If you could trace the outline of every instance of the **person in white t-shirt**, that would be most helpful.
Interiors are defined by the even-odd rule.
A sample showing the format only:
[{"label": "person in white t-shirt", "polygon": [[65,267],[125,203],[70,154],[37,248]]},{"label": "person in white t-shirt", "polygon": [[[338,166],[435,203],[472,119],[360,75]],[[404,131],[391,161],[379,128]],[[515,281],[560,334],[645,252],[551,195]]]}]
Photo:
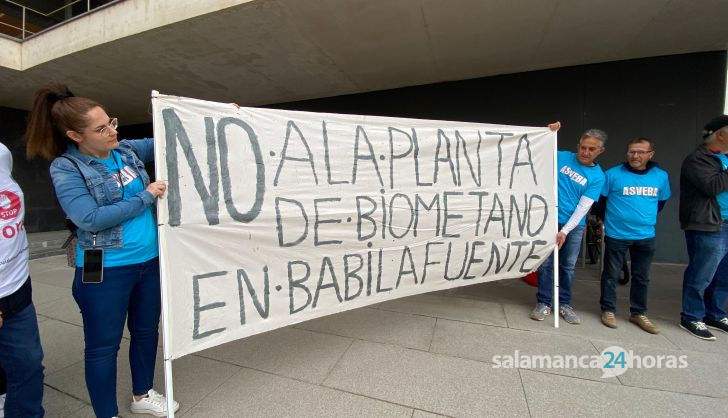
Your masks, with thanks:
[{"label": "person in white t-shirt", "polygon": [[12,155],[6,146],[0,143],[0,366],[5,372],[7,383],[4,411],[5,418],[20,418],[41,417],[45,414],[42,406],[44,369],[42,365],[43,354],[41,346],[36,313],[33,303],[28,261],[29,257],[28,243],[24,226],[25,205],[23,192],[11,176],[12,166]]}]

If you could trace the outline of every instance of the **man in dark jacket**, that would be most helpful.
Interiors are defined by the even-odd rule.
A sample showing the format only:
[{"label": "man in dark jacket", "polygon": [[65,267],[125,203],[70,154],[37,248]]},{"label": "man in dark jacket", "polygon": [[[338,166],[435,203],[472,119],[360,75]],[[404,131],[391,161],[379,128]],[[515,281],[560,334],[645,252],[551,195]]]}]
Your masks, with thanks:
[{"label": "man in dark jacket", "polygon": [[728,181],[728,134],[728,115],[721,115],[707,123],[703,132],[704,143],[686,157],[682,164],[680,182],[680,223],[685,235],[689,259],[689,263],[684,274],[681,321],[680,326],[696,337],[706,340],[716,340],[708,327],[728,333],[728,316],[726,312],[726,302],[728,298]]}]

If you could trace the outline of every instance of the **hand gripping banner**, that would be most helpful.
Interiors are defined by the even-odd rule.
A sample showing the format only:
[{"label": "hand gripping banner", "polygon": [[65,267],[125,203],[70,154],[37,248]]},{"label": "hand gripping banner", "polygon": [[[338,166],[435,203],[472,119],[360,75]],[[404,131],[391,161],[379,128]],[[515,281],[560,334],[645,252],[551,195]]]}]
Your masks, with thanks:
[{"label": "hand gripping banner", "polygon": [[519,277],[533,271],[552,250],[555,233],[554,156],[555,134],[546,128],[258,109],[157,94],[152,96],[157,177],[168,182],[167,196],[158,202],[158,213],[163,292],[169,360],[237,339],[323,316],[406,296],[501,279]]}]

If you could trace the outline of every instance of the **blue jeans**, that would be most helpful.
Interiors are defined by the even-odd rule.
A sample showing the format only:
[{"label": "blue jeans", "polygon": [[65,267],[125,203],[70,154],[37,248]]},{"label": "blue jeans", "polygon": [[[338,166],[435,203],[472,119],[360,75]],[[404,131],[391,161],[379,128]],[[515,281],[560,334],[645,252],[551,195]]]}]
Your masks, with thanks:
[{"label": "blue jeans", "polygon": [[93,408],[97,417],[106,418],[118,415],[118,408],[116,400],[117,357],[125,320],[131,336],[129,352],[133,391],[134,395],[142,395],[152,388],[158,339],[158,326],[161,309],[159,266],[158,257],[146,262],[124,266],[104,268],[103,275],[103,282],[98,284],[85,284],[81,282],[82,268],[77,268],[72,289],[74,298],[80,308],[83,319],[85,342],[85,375],[87,387]]},{"label": "blue jeans", "polygon": [[41,417],[45,414],[42,406],[44,369],[42,365],[43,354],[40,342],[35,306],[31,304],[6,321],[0,329],[0,366],[5,371],[7,382],[7,392],[4,410],[6,418],[18,418]]},{"label": "blue jeans", "polygon": [[616,312],[616,283],[621,273],[627,251],[629,250],[631,262],[630,314],[643,314],[647,312],[647,299],[650,267],[655,250],[655,237],[638,240],[623,240],[605,237],[605,251],[604,268],[601,278],[601,295],[600,302],[602,311]]},{"label": "blue jeans", "polygon": [[728,224],[723,223],[721,231],[715,232],[707,232],[686,230],[685,235],[689,259],[689,262],[684,274],[681,319],[689,321],[718,320],[726,317],[725,305],[728,298],[728,238]]},{"label": "blue jeans", "polygon": [[[576,261],[580,251],[585,225],[579,225],[568,234],[562,247],[559,251],[559,303],[562,305],[571,305],[571,291]],[[538,269],[538,284],[537,301],[552,307],[553,287],[553,255],[550,255]],[[559,225],[559,230],[562,226],[563,225]]]}]

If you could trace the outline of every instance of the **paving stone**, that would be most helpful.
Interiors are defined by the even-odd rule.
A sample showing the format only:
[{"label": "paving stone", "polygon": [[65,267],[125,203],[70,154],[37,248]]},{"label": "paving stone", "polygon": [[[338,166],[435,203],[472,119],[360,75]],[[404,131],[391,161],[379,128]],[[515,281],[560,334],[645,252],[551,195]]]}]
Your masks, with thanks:
[{"label": "paving stone", "polygon": [[185,415],[184,418],[233,417],[333,417],[337,418],[354,417],[395,417],[408,418],[412,416],[412,409],[324,387],[248,369],[243,369],[214,391]]},{"label": "paving stone", "polygon": [[[181,415],[204,398],[211,392],[222,384],[241,368],[237,366],[191,355],[173,361],[174,389],[174,397],[180,404],[179,414]],[[75,364],[46,376],[46,383],[74,397],[90,402],[85,382],[83,361]],[[128,340],[122,340],[117,360],[117,386],[116,390],[119,413],[126,417],[144,417],[148,415],[134,415],[129,412],[132,386],[131,381],[131,374],[128,359]],[[165,392],[164,379],[164,371],[160,350],[157,356],[154,384],[154,388],[161,393]]]},{"label": "paving stone", "polygon": [[[684,355],[688,367],[681,369],[671,369],[666,367],[666,361],[664,359],[662,368],[636,367],[638,363],[632,363],[636,366],[627,370],[617,378],[625,385],[706,396],[728,398],[728,369],[725,365],[725,354],[711,354],[678,350],[665,350],[627,344],[619,345],[628,352],[632,351],[634,355],[644,358],[650,356],[655,359],[659,356],[678,358]],[[611,345],[601,342],[594,342],[597,349],[601,352]],[[651,365],[653,360],[648,360],[647,365]]]},{"label": "paving stone", "polygon": [[81,327],[52,319],[48,319],[39,323],[39,329],[44,355],[43,363],[45,367],[45,371],[46,375],[50,374],[67,367],[72,364],[76,363],[83,359],[84,345],[83,330]]},{"label": "paving stone", "polygon": [[32,294],[33,302],[37,307],[62,298],[66,295],[70,294],[70,289],[46,284],[45,283],[37,282],[32,278]]},{"label": "paving stone", "polygon": [[[473,285],[390,301],[348,313],[323,318],[301,325],[317,332],[291,327],[237,341],[174,361],[175,397],[183,406],[176,416],[242,416],[241,410],[252,416],[489,416],[496,415],[537,416],[570,415],[687,416],[727,416],[728,335],[716,332],[717,342],[699,340],[678,327],[683,265],[653,265],[648,314],[662,330],[657,337],[646,333],[627,321],[629,286],[618,287],[618,330],[607,329],[599,321],[598,270],[593,266],[577,270],[573,302],[585,321],[580,327],[564,324],[556,331],[551,318],[541,323],[527,318],[535,302],[536,289],[516,279]],[[64,266],[65,256],[31,260],[31,266],[42,341],[46,356],[46,404],[48,417],[93,417],[83,376],[83,338],[80,315],[70,292],[72,270]],[[491,356],[536,347],[539,354],[566,351],[587,352],[615,344],[643,355],[687,354],[689,367],[681,370],[633,369],[615,379],[597,379],[581,370],[563,371],[563,375],[531,369],[492,369]],[[128,362],[128,339],[124,337],[119,355],[117,393],[121,415],[128,416],[131,383]],[[156,390],[164,391],[160,348],[155,379]],[[423,347],[427,334],[433,338],[432,353],[399,346]]]},{"label": "paving stone", "polygon": [[[80,399],[90,405],[89,399],[85,383],[84,372],[84,361],[82,359],[62,369],[52,371],[46,370],[45,377],[45,383],[55,388],[61,392],[75,398]],[[117,369],[119,364],[117,359]],[[83,350],[81,354],[83,357]],[[128,362],[126,365],[128,369]]]},{"label": "paving stone", "polygon": [[66,266],[65,256],[59,256],[55,257],[46,257],[33,260],[29,263],[30,269],[30,275],[34,283],[41,283],[53,286],[70,289],[73,279],[74,270]]},{"label": "paving stone", "polygon": [[57,320],[79,326],[83,326],[82,315],[81,317],[80,309],[73,298],[69,289],[62,289],[62,292],[58,298],[44,303],[36,303],[36,310],[39,316],[56,319]]},{"label": "paving stone", "polygon": [[[549,316],[543,321],[534,321],[528,316],[534,305],[503,305],[508,320],[509,328],[573,336],[593,340],[598,340],[608,342],[623,342],[670,349],[678,348],[662,334],[655,335],[647,333],[628,321],[628,317],[617,315],[619,325],[617,329],[606,328],[600,321],[600,311],[599,307],[593,307],[589,310],[582,310],[578,311],[583,323],[579,325],[572,325],[567,323],[560,317],[560,327],[557,329],[553,327],[553,314]],[[660,328],[665,324],[661,321],[654,321]]]},{"label": "paving stone", "polygon": [[484,416],[497,411],[499,415],[516,416],[529,415],[517,369],[493,369],[490,364],[418,351],[395,346],[361,341],[356,341],[339,362],[325,381],[323,385],[358,394],[440,414],[454,416]]},{"label": "paving stone", "polygon": [[343,337],[302,330],[289,327],[257,335],[225,344],[197,353],[197,355],[263,371],[316,383],[322,382],[331,369],[351,343],[352,339]]},{"label": "paving stone", "polygon": [[59,418],[72,417],[76,417],[79,410],[89,405],[76,398],[70,396],[46,385],[44,388],[43,399],[43,406],[46,412],[45,416],[49,418],[54,417]]},{"label": "paving stone", "polygon": [[532,417],[550,417],[563,415],[585,417],[623,416],[646,417],[712,417],[728,415],[728,402],[724,399],[701,397],[699,396],[609,384],[527,370],[520,370]]},{"label": "paving stone", "polygon": [[[79,308],[69,291],[68,295],[64,295],[57,299],[42,304],[36,307],[39,320],[50,318],[81,327],[83,326],[83,319]],[[130,335],[125,322],[122,338],[129,339]],[[162,347],[162,326],[160,322],[158,346]]]},{"label": "paving stone", "polygon": [[[85,406],[79,410],[74,413],[73,418],[96,418],[96,415],[94,413],[93,408],[89,405]],[[47,412],[46,416],[50,418],[54,415],[49,415]]]},{"label": "paving stone", "polygon": [[453,296],[494,302],[503,304],[508,303],[520,303],[526,300],[531,300],[535,301],[536,288],[527,284],[517,277],[516,279],[506,279],[455,288],[449,290],[448,295]]},{"label": "paving stone", "polygon": [[295,328],[326,333],[377,342],[388,343],[423,350],[428,350],[434,329],[435,318],[367,308],[360,308],[312,320],[296,325]]},{"label": "paving stone", "polygon": [[716,341],[706,341],[693,336],[679,326],[679,317],[673,321],[666,323],[662,330],[662,334],[677,347],[684,350],[711,353],[720,353],[724,355],[728,355],[728,334],[717,330],[709,329],[716,337]]},{"label": "paving stone", "polygon": [[441,415],[428,412],[419,410],[415,410],[412,416],[412,418],[433,418],[446,417],[443,415]]},{"label": "paving stone", "polygon": [[[549,333],[541,333],[443,320],[438,320],[431,351],[452,356],[472,359],[485,362],[494,365],[494,356],[500,356],[498,361],[502,361],[504,356],[515,357],[516,349],[521,358],[528,356],[550,356],[552,361],[554,356],[567,357],[594,356],[600,354],[589,341],[585,339]],[[602,369],[578,368],[540,368],[537,364],[527,367],[553,373],[601,381]]]},{"label": "paving stone", "polygon": [[447,296],[436,294],[424,294],[381,303],[375,306],[378,309],[436,317],[467,322],[495,325],[506,326],[505,315],[500,303],[481,301]]},{"label": "paving stone", "polygon": [[[190,409],[204,400],[215,390],[227,384],[228,380],[241,369],[236,366],[208,359],[194,355],[189,355],[172,361],[174,383],[173,390],[175,399],[180,403],[180,415],[184,415]],[[165,392],[163,366],[160,358],[157,364],[155,382],[155,386],[159,392]],[[148,415],[135,415],[125,411],[124,416],[150,417]],[[120,406],[128,412],[128,403]]]}]

